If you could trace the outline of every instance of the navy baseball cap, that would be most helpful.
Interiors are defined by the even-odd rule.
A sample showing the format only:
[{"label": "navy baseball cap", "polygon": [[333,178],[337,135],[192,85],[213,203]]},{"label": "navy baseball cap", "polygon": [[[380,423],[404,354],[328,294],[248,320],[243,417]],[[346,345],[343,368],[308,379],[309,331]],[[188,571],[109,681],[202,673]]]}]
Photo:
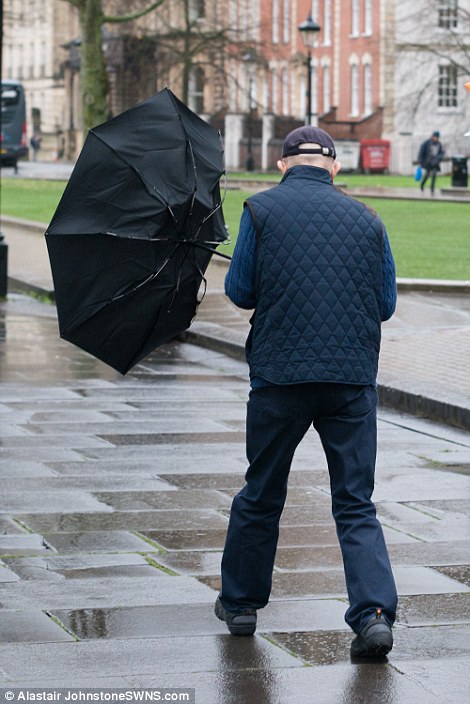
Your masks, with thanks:
[{"label": "navy baseball cap", "polygon": [[[336,151],[334,143],[332,139],[328,133],[320,128],[308,125],[297,128],[290,132],[286,137],[283,144],[282,157],[283,158],[300,154],[322,154],[320,155],[336,158]],[[300,144],[313,143],[320,145],[318,148],[300,148]]]}]

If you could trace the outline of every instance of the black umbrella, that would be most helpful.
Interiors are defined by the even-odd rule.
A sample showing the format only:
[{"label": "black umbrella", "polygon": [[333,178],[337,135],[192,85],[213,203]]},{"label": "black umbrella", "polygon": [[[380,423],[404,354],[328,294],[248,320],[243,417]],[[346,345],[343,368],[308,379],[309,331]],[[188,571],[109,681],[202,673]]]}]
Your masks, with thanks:
[{"label": "black umbrella", "polygon": [[224,171],[223,150],[219,133],[179,101],[168,88],[90,131],[65,191],[46,234],[46,238],[53,276],[61,337],[89,352],[124,374],[154,349],[189,327],[196,313],[199,291],[205,270],[215,249],[227,236],[222,214],[219,180]]}]

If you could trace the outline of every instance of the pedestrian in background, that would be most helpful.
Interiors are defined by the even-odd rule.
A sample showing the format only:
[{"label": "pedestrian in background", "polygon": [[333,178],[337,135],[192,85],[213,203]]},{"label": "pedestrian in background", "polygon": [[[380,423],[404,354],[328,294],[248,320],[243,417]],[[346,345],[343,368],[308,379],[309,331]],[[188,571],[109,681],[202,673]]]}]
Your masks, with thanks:
[{"label": "pedestrian in background", "polygon": [[41,146],[41,135],[37,132],[35,132],[32,136],[30,140],[30,144],[33,151],[33,161],[37,161],[37,155]]},{"label": "pedestrian in background", "polygon": [[429,177],[431,177],[430,189],[432,195],[434,195],[436,178],[437,174],[440,170],[440,165],[445,153],[442,143],[440,141],[440,135],[439,131],[434,131],[429,139],[425,140],[421,145],[418,156],[418,161],[424,172],[420,185],[421,191],[424,192],[425,185]]},{"label": "pedestrian in background", "polygon": [[222,564],[222,586],[214,611],[233,635],[252,635],[256,630],[257,611],[269,601],[280,519],[286,497],[289,471],[295,450],[312,423],[321,438],[329,469],[333,512],[342,553],[349,600],[345,620],[356,634],[350,650],[354,656],[383,656],[393,647],[392,626],[396,616],[397,594],[382,530],[371,497],[374,486],[376,451],[376,380],[382,321],[392,317],[396,302],[395,267],[384,225],[375,212],[334,188],[333,180],[340,168],[332,138],[321,129],[306,125],[287,134],[278,166],[283,176],[280,185],[248,198],[241,220],[240,231],[225,285],[227,294],[237,307],[255,309],[246,346],[251,380],[246,429],[248,467],[245,486],[233,500]]}]

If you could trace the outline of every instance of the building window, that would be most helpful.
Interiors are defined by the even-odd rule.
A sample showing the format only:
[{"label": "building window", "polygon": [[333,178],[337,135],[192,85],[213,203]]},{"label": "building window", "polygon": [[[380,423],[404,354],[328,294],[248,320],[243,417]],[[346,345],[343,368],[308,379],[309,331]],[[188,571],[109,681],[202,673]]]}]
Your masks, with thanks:
[{"label": "building window", "polygon": [[356,63],[351,66],[351,116],[356,118],[359,114],[359,67]]},{"label": "building window", "polygon": [[205,8],[205,0],[191,0],[190,3],[189,12],[191,20],[200,20],[204,18],[206,13]]},{"label": "building window", "polygon": [[271,77],[272,83],[272,88],[271,92],[272,98],[272,112],[277,115],[278,111],[278,82],[277,69],[272,69]]},{"label": "building window", "polygon": [[323,42],[325,46],[331,46],[331,0],[325,0],[324,5],[324,15],[323,38]]},{"label": "building window", "polygon": [[279,43],[279,0],[272,0],[272,42],[275,44]]},{"label": "building window", "polygon": [[30,43],[29,58],[29,78],[34,78],[35,60],[35,46],[33,42]]},{"label": "building window", "polygon": [[289,115],[289,89],[288,76],[288,72],[287,68],[283,68],[282,71],[282,112],[285,116]]},{"label": "building window", "polygon": [[352,5],[351,10],[352,8],[351,29],[351,35],[355,37],[359,36],[360,30],[360,5],[359,0],[352,0]]},{"label": "building window", "polygon": [[370,64],[366,64],[364,67],[364,114],[367,115],[371,114],[373,109],[372,106],[372,68]]},{"label": "building window", "polygon": [[323,71],[323,112],[325,113],[329,112],[331,106],[330,105],[330,66],[324,66]]},{"label": "building window", "polygon": [[39,65],[40,77],[43,78],[46,76],[46,43],[45,41],[41,41],[40,48],[40,61]]},{"label": "building window", "polygon": [[438,107],[451,108],[457,107],[457,68],[453,65],[441,65],[439,68],[438,93]]},{"label": "building window", "polygon": [[189,80],[189,105],[190,109],[199,114],[204,113],[204,70],[200,67],[196,67],[191,72]]},{"label": "building window", "polygon": [[364,13],[364,35],[368,36],[372,35],[373,30],[372,13],[373,9],[372,4],[372,0],[365,0]]},{"label": "building window", "polygon": [[458,0],[439,0],[438,11],[438,26],[445,29],[453,29],[457,28],[458,22]]},{"label": "building window", "polygon": [[285,44],[289,43],[290,39],[290,0],[283,0],[283,43]]}]

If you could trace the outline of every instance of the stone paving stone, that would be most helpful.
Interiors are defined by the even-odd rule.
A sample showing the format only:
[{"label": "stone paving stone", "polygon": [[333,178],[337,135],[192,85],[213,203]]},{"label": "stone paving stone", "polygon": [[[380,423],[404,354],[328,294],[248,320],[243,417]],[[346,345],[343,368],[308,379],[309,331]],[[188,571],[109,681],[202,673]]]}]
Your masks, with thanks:
[{"label": "stone paving stone", "polygon": [[208,489],[196,489],[186,490],[182,489],[175,491],[161,491],[94,492],[94,496],[100,501],[120,511],[153,509],[164,511],[179,509],[197,509],[230,507],[230,499],[219,491]]},{"label": "stone paving stone", "polygon": [[140,531],[143,535],[154,541],[167,550],[222,550],[224,546],[227,530],[227,526],[223,527],[225,528],[209,530],[203,528],[174,530],[166,530],[164,529],[155,531],[144,529]]},{"label": "stone paving stone", "polygon": [[4,562],[0,561],[0,583],[6,583],[17,582],[19,578],[16,574],[9,569]]},{"label": "stone paving stone", "polygon": [[235,432],[225,432],[216,433],[178,432],[139,434],[141,433],[116,435],[114,434],[101,434],[98,437],[114,445],[144,445],[148,446],[164,444],[184,444],[191,445],[196,443],[207,444],[220,444],[240,442],[241,444],[245,439],[244,434]]},{"label": "stone paving stone", "polygon": [[470,499],[461,499],[453,500],[443,499],[441,500],[410,502],[408,505],[415,510],[430,514],[440,519],[444,517],[447,513],[458,514],[462,514],[464,517],[470,515]]},{"label": "stone paving stone", "polygon": [[202,668],[209,671],[254,670],[261,671],[282,668],[302,668],[303,662],[263,638],[237,639],[227,635],[185,637],[181,636],[165,638],[134,640],[96,640],[73,643],[67,649],[52,643],[46,648],[33,644],[13,646],[4,652],[2,668],[8,680],[18,681],[20,671],[23,678],[21,686],[25,687],[25,671],[28,680],[43,681],[44,685],[50,687],[65,674],[69,673],[76,679],[86,677],[90,687],[95,676],[104,677],[122,676],[124,668],[127,673],[135,672],[142,675],[160,676],[166,673],[179,673],[198,672]]},{"label": "stone paving stone", "polygon": [[2,589],[2,606],[7,609],[20,609],[39,608],[43,610],[60,609],[103,608],[122,606],[151,606],[155,605],[207,603],[213,604],[216,596],[213,591],[193,578],[184,576],[171,576],[160,570],[150,567],[147,576],[134,580],[127,577],[100,577],[85,579],[67,579],[53,582],[30,580],[3,584]]},{"label": "stone paving stone", "polygon": [[447,542],[456,540],[459,541],[467,540],[470,533],[470,519],[464,517],[452,516],[443,520],[435,519],[425,523],[403,523],[398,524],[396,529],[419,540],[427,542]]},{"label": "stone paving stone", "polygon": [[[225,473],[173,474],[164,474],[165,480],[181,488],[215,488],[221,490],[231,489],[240,490],[245,483],[245,470],[231,474]],[[305,471],[297,470],[291,472],[289,478],[289,491],[297,487],[306,487],[311,489],[317,481],[324,477],[323,471]]]},{"label": "stone paving stone", "polygon": [[42,536],[35,534],[9,534],[9,535],[0,535],[0,556],[11,555],[30,555],[35,554],[50,553],[50,548],[45,544]]},{"label": "stone paving stone", "polygon": [[54,476],[54,472],[46,466],[37,462],[25,461],[19,461],[11,459],[9,460],[0,460],[0,477],[2,480],[2,486],[4,479],[10,477],[15,480],[24,477],[30,478],[39,477],[50,477]]},{"label": "stone paving stone", "polygon": [[400,661],[399,668],[403,675],[424,688],[438,699],[439,704],[459,704],[468,701],[470,693],[468,673],[468,655],[462,658],[456,657],[438,659],[424,659],[418,655],[415,660]]},{"label": "stone paving stone", "polygon": [[[102,480],[107,482],[122,481],[122,475],[126,475],[129,481],[138,481],[142,477],[160,479],[156,475],[156,460],[134,460],[130,459],[121,461],[101,459],[97,460],[82,459],[80,462],[50,462],[48,465],[56,475],[68,475],[85,477],[84,481],[90,481],[90,476],[98,481]],[[170,490],[172,486],[168,483],[165,490]]]},{"label": "stone paving stone", "polygon": [[470,565],[458,565],[456,566],[444,566],[436,567],[435,569],[442,574],[452,579],[462,583],[470,588]]},{"label": "stone paving stone", "polygon": [[[320,594],[345,595],[346,591],[343,572],[338,570],[285,573],[275,573],[273,579],[273,596],[280,597],[295,597],[309,594],[316,595]],[[423,567],[403,567],[397,566],[393,569],[399,595],[455,593],[470,591],[468,587],[429,568]]]},{"label": "stone paving stone", "polygon": [[23,529],[9,517],[0,515],[0,537],[4,535],[13,534],[24,534]]},{"label": "stone paving stone", "polygon": [[214,552],[193,551],[191,552],[176,552],[166,553],[158,556],[158,562],[172,569],[177,572],[196,576],[207,575],[215,575],[220,573],[220,569],[222,553],[221,551]]},{"label": "stone paving stone", "polygon": [[[28,418],[27,429],[32,433],[34,427],[53,426],[48,430],[59,432],[58,428],[65,424],[69,427],[68,433],[79,424],[81,432],[86,432],[83,426],[87,424],[104,424],[113,422],[112,416],[106,412],[95,410],[97,409],[83,409],[80,401],[79,407],[71,409],[49,410],[33,411]],[[70,430],[70,423],[72,427]]]},{"label": "stone paving stone", "polygon": [[18,448],[34,453],[36,457],[36,449],[47,448],[70,448],[74,449],[85,448],[103,448],[107,447],[106,441],[101,438],[95,437],[92,435],[71,434],[65,435],[39,436],[25,435],[21,437],[6,437],[2,438],[2,445],[6,450]]},{"label": "stone paving stone", "polygon": [[236,392],[221,386],[217,386],[190,384],[183,384],[177,387],[169,381],[166,386],[153,384],[146,386],[139,383],[132,387],[124,385],[101,389],[82,389],[77,392],[86,398],[95,398],[99,396],[102,400],[108,398],[124,402],[140,401],[144,399],[153,399],[162,402],[168,400],[182,400],[188,403],[199,400],[202,396],[207,401],[237,401],[240,397]]},{"label": "stone paving stone", "polygon": [[[179,635],[198,635],[227,634],[226,625],[214,616],[213,604],[195,604],[191,605],[114,608],[70,610],[56,610],[52,612],[63,624],[81,639],[99,639],[165,637]],[[312,600],[280,603],[273,602],[258,612],[257,633],[268,633],[273,630],[284,629],[288,632],[298,630],[327,628],[333,630],[345,630],[344,615],[347,604],[336,600]]]},{"label": "stone paving stone", "polygon": [[[129,672],[111,677],[95,675],[90,679],[83,675],[75,677],[72,670],[66,677],[55,672],[53,681],[55,687],[79,687],[92,686],[102,689],[114,687],[159,690],[166,688],[173,690],[184,687],[195,688],[196,702],[206,704],[244,704],[248,702],[269,704],[304,704],[311,701],[314,692],[315,701],[324,704],[359,704],[378,703],[377,695],[380,691],[381,701],[387,704],[454,704],[434,694],[425,685],[414,681],[412,676],[406,676],[397,669],[385,663],[345,664],[316,667],[238,670],[233,662],[233,669],[208,672],[189,672],[144,674]],[[462,661],[456,690],[460,693],[465,691],[464,669]],[[27,686],[40,688],[45,686],[44,679],[28,679]],[[465,701],[465,697],[454,701]],[[228,657],[230,652],[223,653]]]},{"label": "stone paving stone", "polygon": [[[42,463],[61,462],[76,461],[82,459],[83,447],[79,453],[77,449],[65,449],[68,443],[64,443],[64,447],[49,447],[45,446],[41,447],[35,447],[34,452],[35,462]],[[13,463],[20,465],[24,462],[29,462],[31,458],[32,452],[32,448],[17,447],[13,448],[2,448],[2,461],[5,465]],[[89,452],[93,451],[90,448]]]},{"label": "stone paving stone", "polygon": [[75,641],[73,637],[57,624],[43,612],[35,609],[30,609],[27,611],[9,611],[2,608],[0,623],[0,640],[3,644],[10,643],[43,643]]},{"label": "stone paving stone", "polygon": [[[24,436],[26,432],[37,435],[58,436],[69,435],[75,432],[85,435],[103,437],[108,433],[112,433],[112,437],[134,435],[147,435],[153,437],[155,433],[155,421],[147,421],[142,415],[139,420],[127,421],[114,421],[110,418],[105,422],[92,422],[76,421],[48,423],[29,422],[22,425],[16,434]],[[227,425],[214,420],[189,418],[179,421],[177,427],[178,434],[188,433],[192,435],[196,433],[227,433]],[[175,421],[171,419],[166,421],[160,420],[158,424],[160,434],[171,433],[175,432]]]},{"label": "stone paving stone", "polygon": [[[394,663],[419,658],[445,658],[464,657],[468,650],[468,638],[470,634],[470,627],[466,625],[452,625],[439,628],[427,627],[412,628],[398,627],[394,628],[394,648],[388,656],[389,662]],[[299,632],[291,634],[273,633],[274,639],[280,643],[290,651],[312,665],[327,665],[350,660],[349,649],[353,633],[349,632],[318,631],[316,632]]]},{"label": "stone paving stone", "polygon": [[100,492],[127,492],[138,491],[153,492],[157,491],[176,492],[177,488],[164,481],[160,480],[154,476],[141,476],[132,474],[128,476],[120,474],[101,476],[90,475],[80,476],[68,476],[26,477],[17,479],[10,477],[2,480],[2,490],[12,492],[15,488],[19,491],[68,491],[73,492],[77,491]]},{"label": "stone paving stone", "polygon": [[18,558],[5,558],[4,561],[8,568],[22,579],[30,579],[50,581],[59,581],[68,578],[101,576],[96,570],[108,569],[108,576],[116,576],[116,568],[134,566],[142,566],[149,567],[143,555],[129,553],[125,554],[100,554],[65,556]]},{"label": "stone paving stone", "polygon": [[459,623],[470,623],[470,594],[466,593],[438,594],[430,595],[429,594],[410,596],[400,596],[398,604],[398,613],[397,620],[401,623],[411,626],[432,625]]},{"label": "stone paving stone", "polygon": [[222,528],[226,530],[227,520],[218,511],[207,509],[200,510],[132,511],[111,511],[107,513],[100,512],[57,514],[26,514],[16,516],[31,529],[47,534],[61,532],[114,531],[124,530],[143,531],[147,532],[151,530],[190,529],[194,530],[212,528]]},{"label": "stone paving stone", "polygon": [[3,513],[29,512],[46,514],[57,511],[76,513],[78,511],[99,511],[101,512],[112,511],[111,507],[98,500],[91,494],[81,491],[68,491],[64,490],[46,491],[39,489],[36,491],[30,491],[24,490],[3,492],[1,509]]},{"label": "stone paving stone", "polygon": [[[80,452],[81,458],[96,459],[101,459],[120,462],[129,460],[134,462],[146,459],[155,463],[155,470],[158,474],[179,472],[183,470],[185,460],[188,465],[188,472],[191,472],[191,466],[197,466],[196,472],[200,472],[203,467],[209,472],[220,472],[224,471],[233,472],[233,461],[238,460],[242,461],[242,466],[246,468],[245,449],[244,443],[222,443],[223,451],[214,442],[208,443],[191,443],[171,444],[169,435],[167,437],[167,443],[155,445],[134,445],[103,448],[82,448]],[[79,459],[75,456],[69,459]],[[56,458],[52,457],[51,462]]]}]

